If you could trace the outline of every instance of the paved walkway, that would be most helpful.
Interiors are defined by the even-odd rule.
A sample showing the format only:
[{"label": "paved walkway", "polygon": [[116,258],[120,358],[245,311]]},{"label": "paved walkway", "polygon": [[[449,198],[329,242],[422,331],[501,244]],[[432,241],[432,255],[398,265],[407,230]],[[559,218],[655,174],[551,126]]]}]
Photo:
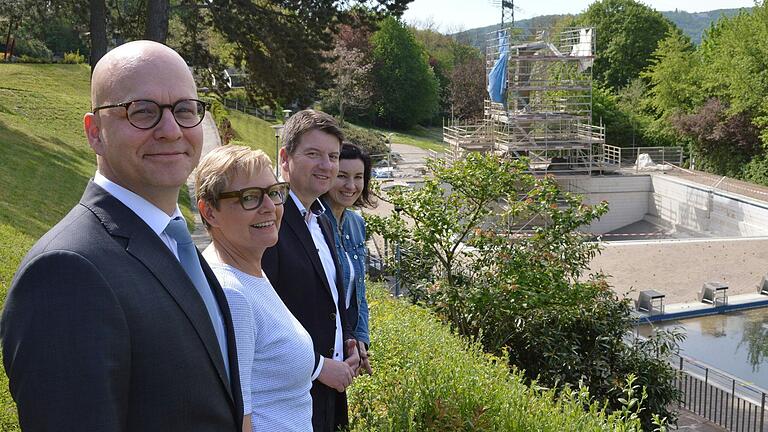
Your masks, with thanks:
[{"label": "paved walkway", "polygon": [[679,409],[678,428],[679,431],[694,432],[727,432],[727,430],[685,409]]},{"label": "paved walkway", "polygon": [[[196,246],[202,251],[210,244],[210,240],[197,210],[196,204],[194,179],[195,175],[194,170],[187,180],[187,184],[192,204],[192,210],[195,220],[195,229],[191,234]],[[204,139],[203,144],[203,148],[201,154],[201,158],[213,149],[221,145],[220,137],[214,120],[210,113],[206,113],[206,116],[203,122]]]}]

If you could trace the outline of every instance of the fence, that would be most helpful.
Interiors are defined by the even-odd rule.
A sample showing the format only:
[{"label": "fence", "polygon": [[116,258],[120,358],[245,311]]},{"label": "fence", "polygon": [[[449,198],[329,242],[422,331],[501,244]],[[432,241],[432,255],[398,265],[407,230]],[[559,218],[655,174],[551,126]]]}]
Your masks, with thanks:
[{"label": "fence", "polygon": [[648,154],[655,164],[663,164],[667,163],[679,166],[683,164],[683,147],[619,147],[603,144],[602,147],[602,154],[605,163],[620,166],[634,165],[637,159],[640,154]]},{"label": "fence", "polygon": [[675,355],[670,360],[678,369],[676,384],[682,393],[681,406],[733,432],[768,432],[768,415],[766,415],[766,390],[744,382],[726,373],[710,367],[684,356]]},{"label": "fence", "polygon": [[240,111],[244,113],[252,115],[268,121],[275,121],[276,119],[274,112],[270,111],[254,106],[244,103],[236,99],[224,99],[223,102],[226,108]]}]

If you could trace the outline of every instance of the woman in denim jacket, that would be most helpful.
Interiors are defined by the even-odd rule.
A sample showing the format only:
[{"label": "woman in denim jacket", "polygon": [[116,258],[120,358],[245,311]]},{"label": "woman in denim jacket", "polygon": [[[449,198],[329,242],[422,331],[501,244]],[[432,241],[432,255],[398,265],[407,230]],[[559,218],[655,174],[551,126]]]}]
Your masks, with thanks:
[{"label": "woman in denim jacket", "polygon": [[332,212],[325,212],[333,229],[337,252],[342,269],[347,308],[355,300],[358,312],[357,317],[349,317],[354,329],[353,333],[359,344],[361,360],[365,371],[372,373],[367,352],[370,341],[368,323],[368,306],[366,298],[365,275],[365,265],[367,253],[366,244],[365,223],[361,215],[350,209],[352,207],[371,207],[375,206],[370,193],[369,186],[371,175],[371,160],[369,155],[356,145],[344,142],[339,157],[339,169],[337,177],[329,191],[322,197],[325,205]]}]

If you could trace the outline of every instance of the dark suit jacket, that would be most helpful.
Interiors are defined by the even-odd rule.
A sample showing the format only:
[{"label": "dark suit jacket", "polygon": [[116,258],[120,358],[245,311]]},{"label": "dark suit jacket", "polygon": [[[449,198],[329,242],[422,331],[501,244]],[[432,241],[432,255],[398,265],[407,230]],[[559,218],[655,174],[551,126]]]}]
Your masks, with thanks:
[{"label": "dark suit jacket", "polygon": [[[290,196],[284,204],[284,211],[277,244],[266,251],[262,259],[262,268],[284,303],[312,337],[315,353],[315,366],[319,361],[320,356],[329,358],[333,357],[336,326],[335,318],[336,309],[328,282],[319,255],[307,226],[292,198]],[[313,409],[313,425],[316,430],[332,430],[338,419],[333,415],[335,398],[340,397],[336,402],[346,404],[346,399],[343,395],[315,380],[312,387]],[[335,252],[335,247],[328,222],[321,216],[319,222],[329,249],[333,255],[336,266],[336,285],[339,295],[339,308],[344,340],[352,338],[352,332],[347,319],[342,282],[342,275]]]},{"label": "dark suit jacket", "polygon": [[38,241],[21,263],[8,294],[0,323],[5,368],[9,377],[11,393],[18,406],[20,426],[26,431],[239,431],[242,424],[242,401],[231,317],[223,292],[210,269],[202,258],[203,268],[224,317],[227,333],[231,379],[227,378],[218,343],[205,305],[181,266],[166,245],[138,216],[100,187],[90,182],[78,206]]}]

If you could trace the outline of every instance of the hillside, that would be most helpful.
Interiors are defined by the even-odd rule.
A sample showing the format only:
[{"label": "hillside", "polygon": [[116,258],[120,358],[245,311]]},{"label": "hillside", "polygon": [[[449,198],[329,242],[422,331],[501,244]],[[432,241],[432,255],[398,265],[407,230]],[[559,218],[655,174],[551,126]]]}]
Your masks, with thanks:
[{"label": "hillside", "polygon": [[[738,14],[741,9],[721,9],[705,12],[691,13],[677,10],[673,11],[662,11],[661,14],[678,26],[696,45],[700,44],[704,32],[714,22],[724,15],[729,17]],[[452,35],[457,41],[473,46],[484,52],[486,39],[489,33],[497,29],[499,24],[492,25],[463,31]],[[547,15],[516,21],[514,26],[525,29],[530,28],[546,27],[567,15]]]}]

